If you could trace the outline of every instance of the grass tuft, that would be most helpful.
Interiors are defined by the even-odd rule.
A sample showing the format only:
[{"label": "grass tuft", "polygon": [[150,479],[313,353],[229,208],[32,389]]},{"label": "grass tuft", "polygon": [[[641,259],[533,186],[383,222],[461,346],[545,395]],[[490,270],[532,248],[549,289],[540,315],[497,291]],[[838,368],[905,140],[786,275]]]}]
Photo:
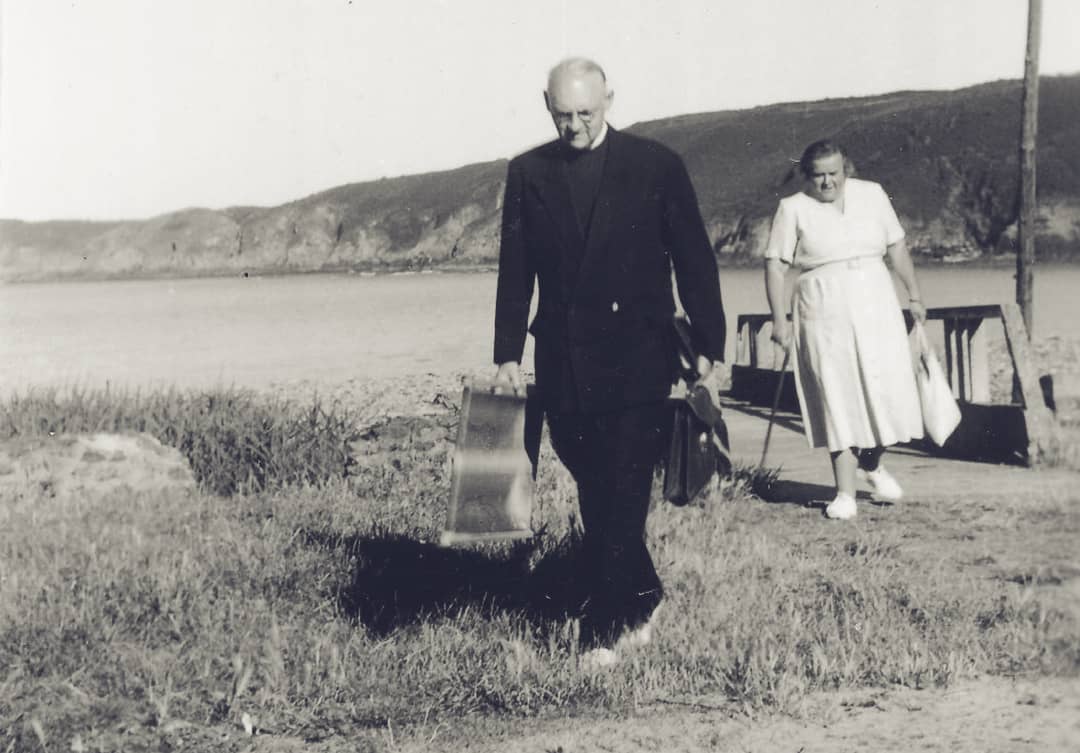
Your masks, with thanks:
[{"label": "grass tuft", "polygon": [[351,414],[339,404],[326,405],[316,394],[307,405],[298,405],[240,389],[193,391],[168,390],[155,392],[74,388],[33,390],[12,397],[0,406],[0,440],[71,433],[120,432],[146,432],[185,455],[200,486],[210,493],[220,495],[254,492],[297,484],[315,484],[348,475],[352,462],[350,444],[359,437]]}]

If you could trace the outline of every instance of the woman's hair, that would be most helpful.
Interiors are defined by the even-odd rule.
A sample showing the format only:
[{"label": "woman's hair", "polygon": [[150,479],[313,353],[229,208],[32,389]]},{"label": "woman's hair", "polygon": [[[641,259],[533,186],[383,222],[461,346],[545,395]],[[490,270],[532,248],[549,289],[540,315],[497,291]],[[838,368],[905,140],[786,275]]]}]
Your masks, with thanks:
[{"label": "woman's hair", "polygon": [[811,178],[814,162],[823,158],[838,154],[843,157],[845,175],[849,177],[854,174],[854,166],[841,145],[830,139],[821,139],[810,144],[804,151],[799,161],[799,167],[804,177]]}]

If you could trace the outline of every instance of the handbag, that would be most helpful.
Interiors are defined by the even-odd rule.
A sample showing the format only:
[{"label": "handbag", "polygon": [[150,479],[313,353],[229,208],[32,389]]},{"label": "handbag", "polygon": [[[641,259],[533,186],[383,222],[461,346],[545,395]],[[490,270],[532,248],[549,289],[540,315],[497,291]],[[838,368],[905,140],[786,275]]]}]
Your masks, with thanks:
[{"label": "handbag", "polygon": [[928,435],[938,446],[942,447],[961,421],[961,413],[943,369],[935,353],[928,343],[923,325],[917,320],[914,325],[918,350],[916,362],[916,378],[924,426]]},{"label": "handbag", "polygon": [[531,517],[541,432],[542,414],[538,402],[528,397],[511,394],[494,394],[490,382],[469,382],[464,385],[456,439],[451,458],[451,484],[446,523],[439,544],[444,546],[519,539],[532,536]]},{"label": "handbag", "polygon": [[665,464],[663,491],[664,498],[676,505],[686,505],[701,493],[715,474],[730,475],[732,467],[728,434],[720,409],[715,404],[707,388],[697,382],[699,376],[696,370],[697,355],[689,324],[684,317],[675,317],[674,325],[680,361],[679,372],[687,384],[686,394],[672,399],[673,419],[669,448]]}]

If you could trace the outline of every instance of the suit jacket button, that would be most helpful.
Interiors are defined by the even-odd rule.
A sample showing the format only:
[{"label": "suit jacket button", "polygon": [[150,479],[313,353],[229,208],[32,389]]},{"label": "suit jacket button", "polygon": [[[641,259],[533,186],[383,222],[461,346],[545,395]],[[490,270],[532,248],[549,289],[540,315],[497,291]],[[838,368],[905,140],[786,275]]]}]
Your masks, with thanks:
[{"label": "suit jacket button", "polygon": [[618,312],[619,310],[619,305],[617,301],[613,302],[612,301],[611,308],[612,312]]}]

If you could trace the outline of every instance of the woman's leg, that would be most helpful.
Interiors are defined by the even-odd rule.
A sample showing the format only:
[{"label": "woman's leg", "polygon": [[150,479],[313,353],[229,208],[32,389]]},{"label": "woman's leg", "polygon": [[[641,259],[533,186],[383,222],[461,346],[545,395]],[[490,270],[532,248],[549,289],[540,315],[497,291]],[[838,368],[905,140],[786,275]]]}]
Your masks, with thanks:
[{"label": "woman's leg", "polygon": [[876,498],[887,501],[897,501],[903,497],[903,489],[896,480],[884,467],[880,461],[885,450],[883,446],[861,450],[858,454],[858,467],[865,472],[866,478]]},{"label": "woman's leg", "polygon": [[856,455],[854,449],[847,449],[830,453],[835,480],[838,493],[847,495],[853,498],[855,497],[855,471],[859,464],[859,459]]},{"label": "woman's leg", "polygon": [[858,467],[865,471],[874,471],[878,469],[882,455],[884,454],[885,448],[880,446],[872,448],[859,450],[858,459]]}]

